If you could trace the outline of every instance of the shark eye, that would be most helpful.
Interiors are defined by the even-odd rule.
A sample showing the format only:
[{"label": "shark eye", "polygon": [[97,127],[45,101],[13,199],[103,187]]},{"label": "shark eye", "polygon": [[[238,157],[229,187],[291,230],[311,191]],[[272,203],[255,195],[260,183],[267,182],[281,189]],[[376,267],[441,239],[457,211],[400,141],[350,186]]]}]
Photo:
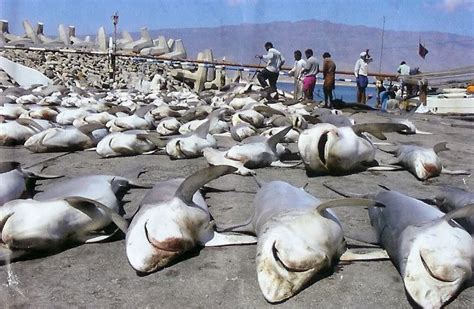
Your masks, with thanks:
[{"label": "shark eye", "polygon": [[325,149],[326,143],[327,145],[329,131],[325,131],[321,136],[318,142],[318,151],[319,157],[322,163],[324,164],[326,163],[325,156]]}]

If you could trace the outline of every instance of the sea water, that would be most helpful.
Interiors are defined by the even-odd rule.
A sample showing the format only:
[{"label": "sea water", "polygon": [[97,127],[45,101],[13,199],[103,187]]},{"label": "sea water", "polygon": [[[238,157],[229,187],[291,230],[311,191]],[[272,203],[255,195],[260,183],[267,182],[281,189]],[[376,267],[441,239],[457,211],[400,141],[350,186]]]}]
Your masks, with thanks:
[{"label": "sea water", "polygon": [[[355,86],[345,85],[336,85],[333,94],[333,98],[341,99],[349,103],[353,103],[357,101],[356,97],[357,95],[357,89]],[[289,92],[293,92],[294,87],[294,83],[284,82],[277,82],[277,88],[284,91]],[[322,88],[322,84],[317,84],[314,91],[314,100],[319,101],[324,100],[324,93]],[[367,98],[372,94],[372,98],[367,101],[371,105],[375,103],[376,97],[376,89],[373,87],[367,87],[366,92]]]}]

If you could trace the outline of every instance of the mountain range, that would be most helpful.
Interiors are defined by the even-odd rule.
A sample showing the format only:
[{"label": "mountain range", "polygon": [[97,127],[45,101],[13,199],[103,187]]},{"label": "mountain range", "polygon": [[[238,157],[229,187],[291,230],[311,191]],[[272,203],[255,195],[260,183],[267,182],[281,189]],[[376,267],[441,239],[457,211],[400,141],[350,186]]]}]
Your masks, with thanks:
[{"label": "mountain range", "polygon": [[[286,66],[290,67],[294,64],[293,51],[299,48],[303,53],[306,48],[312,48],[317,58],[322,60],[321,56],[325,51],[329,52],[336,63],[338,70],[352,71],[355,63],[362,51],[369,49],[371,55],[374,60],[369,67],[369,71],[376,72],[380,71],[384,73],[395,73],[401,61],[405,61],[412,67],[419,67],[421,72],[445,70],[474,65],[474,36],[437,32],[394,31],[362,26],[355,26],[315,20],[306,20],[294,22],[275,22],[259,24],[248,24],[203,28],[190,28],[149,30],[153,38],[163,35],[167,38],[182,39],[188,54],[188,58],[195,59],[198,52],[208,48],[212,49],[214,57],[219,60],[225,57],[226,61],[249,64],[259,64],[254,55],[265,53],[264,45],[265,41],[271,41],[277,49],[281,51],[286,59]],[[419,41],[429,50],[424,60],[418,54]],[[139,33],[132,33],[136,38]]]}]

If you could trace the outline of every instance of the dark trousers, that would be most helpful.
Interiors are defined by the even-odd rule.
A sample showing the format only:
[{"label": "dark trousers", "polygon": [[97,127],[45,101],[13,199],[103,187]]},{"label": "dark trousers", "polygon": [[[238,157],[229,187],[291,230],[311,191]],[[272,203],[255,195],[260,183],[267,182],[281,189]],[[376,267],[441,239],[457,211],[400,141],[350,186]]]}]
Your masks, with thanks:
[{"label": "dark trousers", "polygon": [[268,80],[271,89],[275,91],[277,90],[276,84],[279,76],[279,73],[277,73],[271,72],[266,69],[264,69],[257,74],[257,78],[260,84],[264,88],[268,86],[266,80]]},{"label": "dark trousers", "polygon": [[[330,107],[332,107],[333,96],[332,93],[332,86],[331,89],[324,87],[323,86],[324,96],[325,106]],[[329,103],[328,101],[329,99]]]}]

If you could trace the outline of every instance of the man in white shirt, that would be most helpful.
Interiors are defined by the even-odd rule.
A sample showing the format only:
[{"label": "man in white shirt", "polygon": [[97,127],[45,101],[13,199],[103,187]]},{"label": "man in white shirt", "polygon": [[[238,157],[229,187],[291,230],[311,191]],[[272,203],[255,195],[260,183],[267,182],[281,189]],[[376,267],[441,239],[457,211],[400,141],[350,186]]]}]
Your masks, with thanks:
[{"label": "man in white shirt", "polygon": [[[282,55],[277,49],[273,48],[273,44],[270,42],[266,42],[264,46],[267,51],[267,55],[258,55],[257,58],[264,59],[267,63],[265,68],[257,74],[257,78],[262,87],[267,87],[268,85],[266,81],[267,79],[271,89],[273,93],[278,91],[276,85],[278,79],[281,68],[285,62],[285,59]],[[278,93],[276,93],[275,98],[276,100],[278,97]]]},{"label": "man in white shirt", "polygon": [[406,63],[405,61],[402,61],[399,66],[397,71],[399,74],[399,80],[401,84],[401,88],[402,96],[402,98],[405,91],[405,87],[406,89],[407,95],[411,95],[411,89],[410,85],[405,85],[404,79],[403,76],[407,76],[410,75],[410,68]]},{"label": "man in white shirt", "polygon": [[360,54],[360,59],[357,60],[354,70],[354,74],[356,78],[357,90],[357,103],[362,104],[366,104],[366,89],[368,85],[368,64],[373,60],[368,53],[368,49]]},{"label": "man in white shirt", "polygon": [[296,50],[294,53],[295,62],[294,66],[288,73],[289,76],[293,76],[294,78],[294,99],[297,100],[301,99],[304,97],[303,90],[302,71],[306,63],[306,61],[302,58],[302,54],[300,50]]},{"label": "man in white shirt", "polygon": [[308,48],[305,52],[305,55],[307,58],[303,71],[304,76],[303,87],[306,99],[313,100],[313,94],[316,82],[316,76],[319,72],[319,64],[317,60],[313,55],[313,50]]}]

